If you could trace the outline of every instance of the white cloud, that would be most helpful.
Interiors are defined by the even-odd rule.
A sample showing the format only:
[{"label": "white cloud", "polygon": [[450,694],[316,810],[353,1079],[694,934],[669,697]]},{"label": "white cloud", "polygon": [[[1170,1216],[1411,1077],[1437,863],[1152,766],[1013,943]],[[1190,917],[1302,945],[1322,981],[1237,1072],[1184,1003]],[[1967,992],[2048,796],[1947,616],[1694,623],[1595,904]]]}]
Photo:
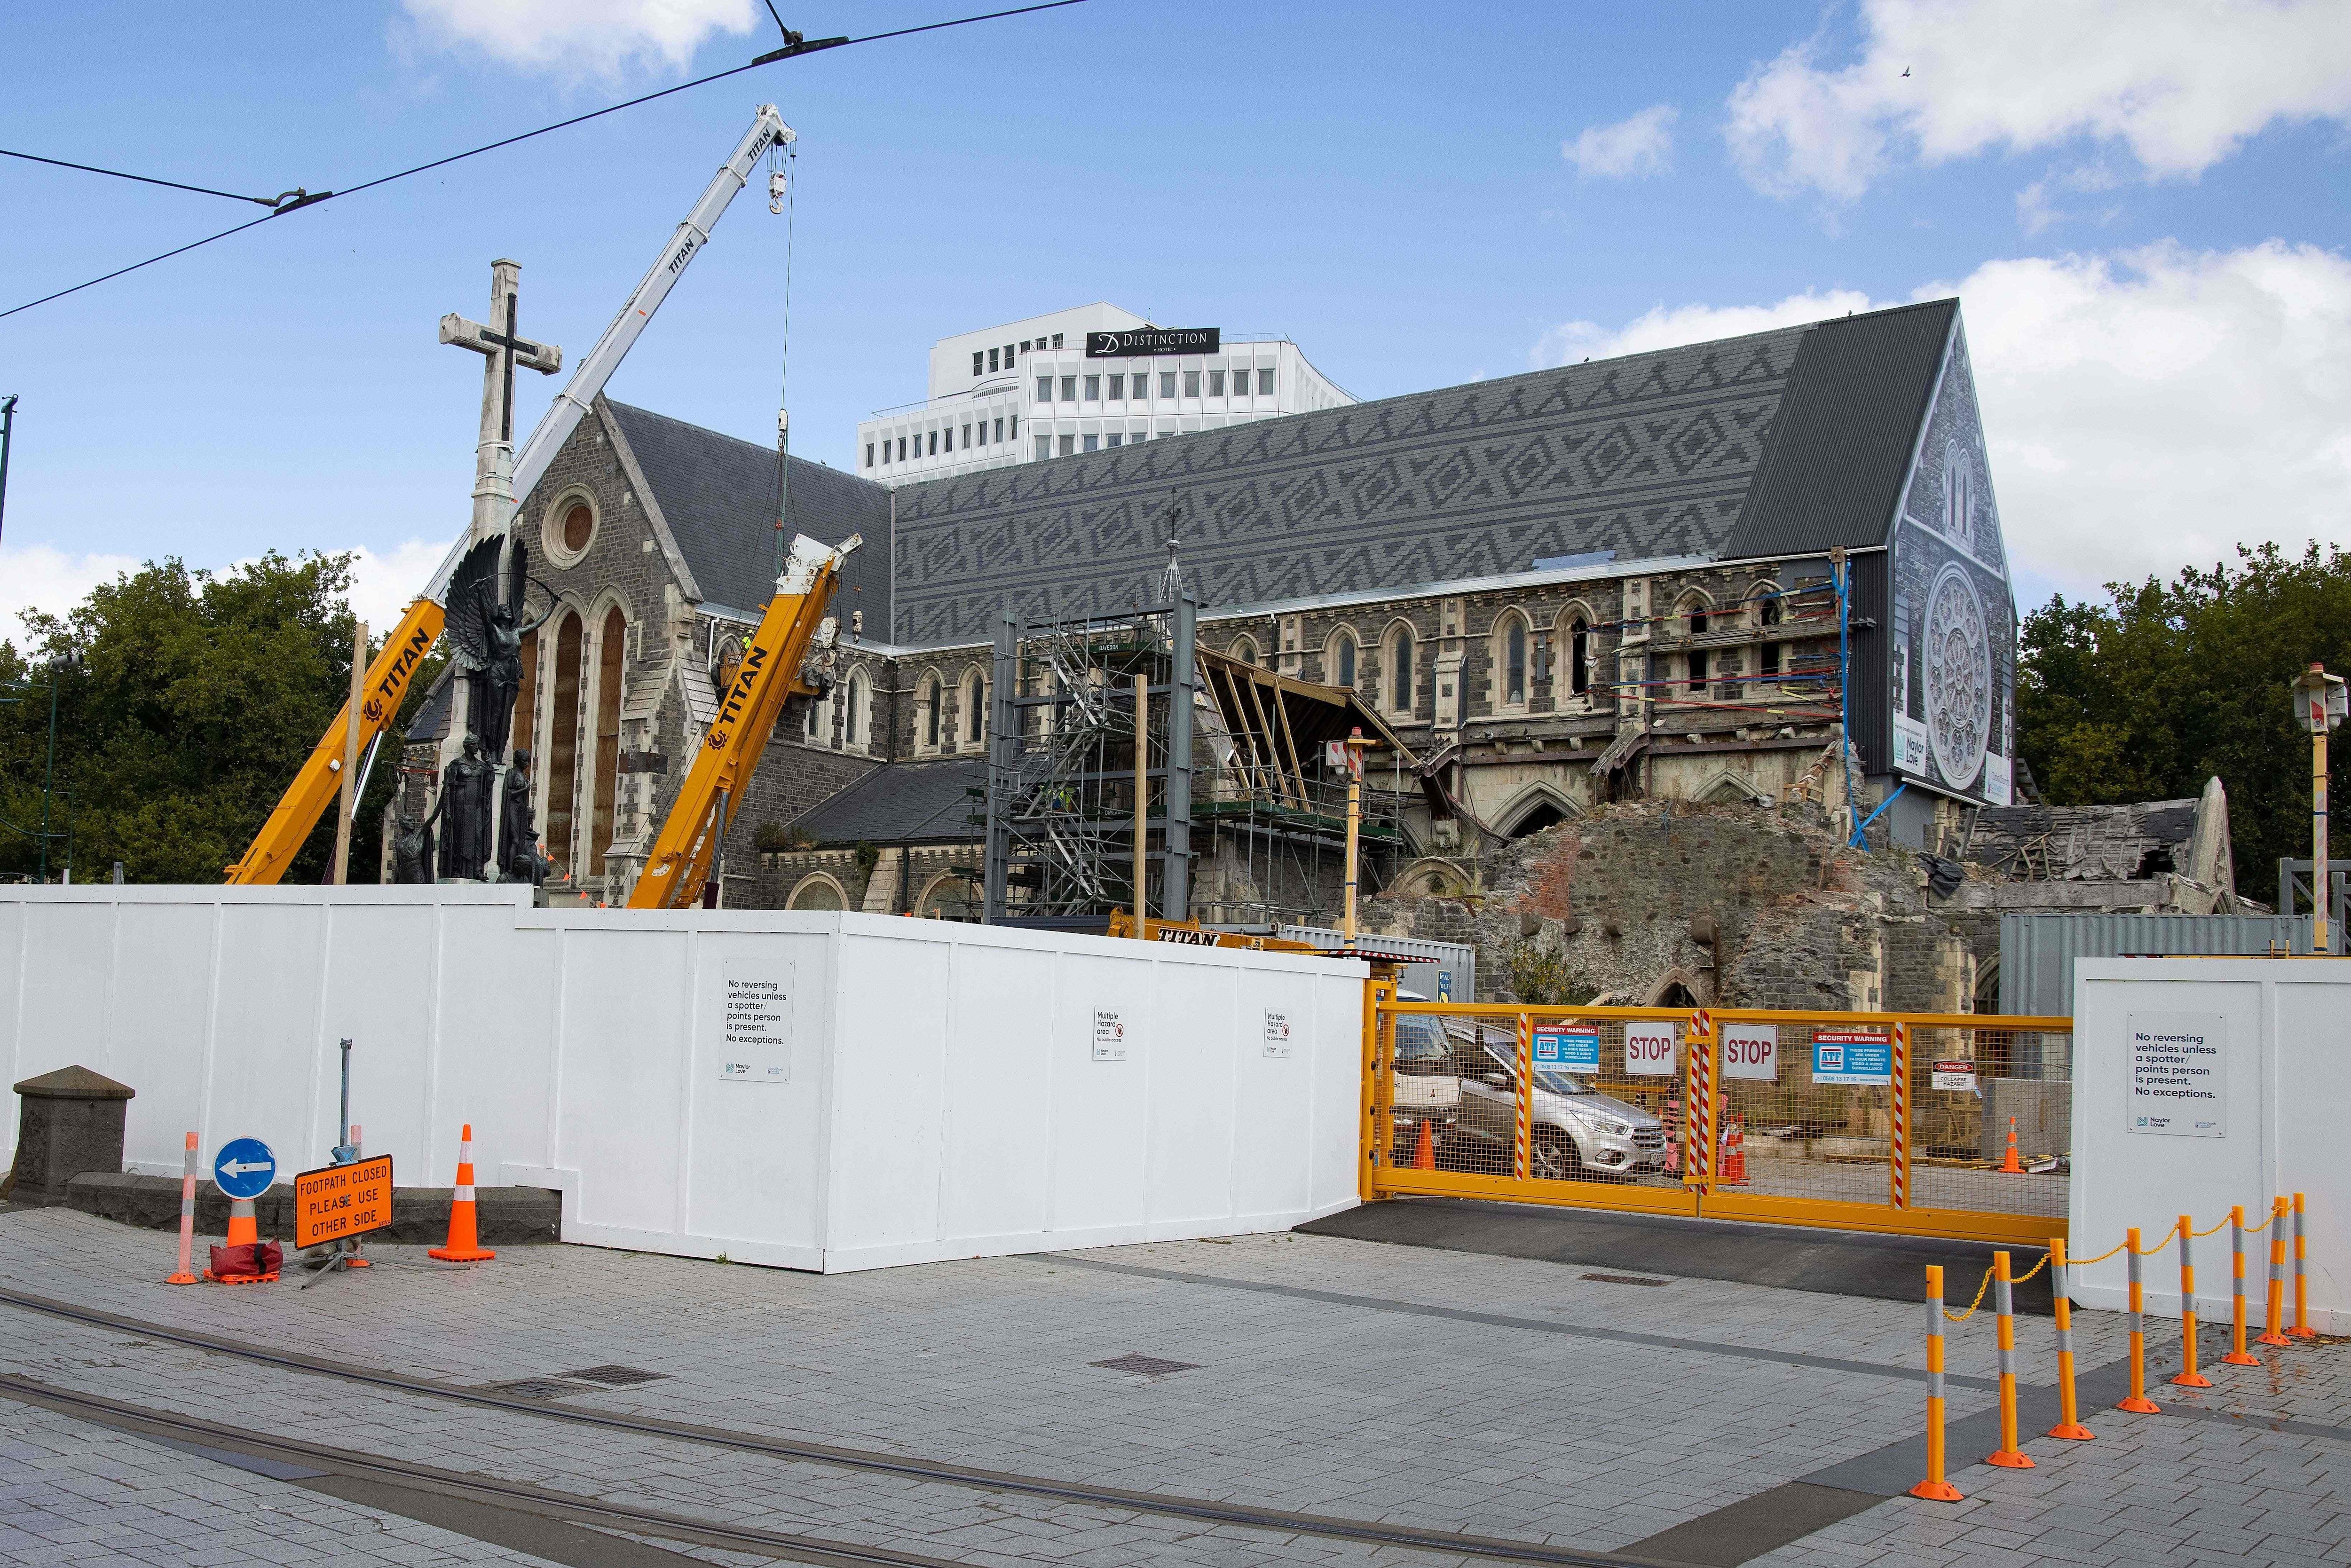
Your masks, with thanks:
[{"label": "white cloud", "polygon": [[1898,159],[1914,156],[1929,164],[1997,150],[2025,152],[2085,137],[2125,146],[2149,177],[2193,176],[2231,155],[2244,140],[2276,121],[2351,118],[2351,6],[2335,0],[1863,0],[1860,57],[1839,68],[1823,65],[1820,39],[1802,41],[1753,69],[1730,96],[1728,140],[1749,181],[1776,195],[1812,191],[1851,201]]},{"label": "white cloud", "polygon": [[1670,171],[1674,126],[1679,112],[1673,105],[1660,103],[1614,124],[1588,127],[1574,141],[1562,144],[1562,155],[1584,175],[1616,178],[1649,176]]},{"label": "white cloud", "polygon": [[426,37],[455,52],[487,55],[505,64],[532,70],[615,75],[632,60],[651,59],[674,68],[684,66],[703,42],[716,33],[748,33],[761,14],[758,0],[402,0],[405,10]]},{"label": "white cloud", "polygon": [[[69,554],[45,544],[0,547],[0,637],[25,645],[21,612],[31,609],[63,617],[80,602],[94,587],[139,570],[143,561],[131,556],[104,553]],[[352,547],[350,602],[377,635],[387,632],[396,623],[446,553],[447,543],[411,539],[382,554],[361,547]]]},{"label": "white cloud", "polygon": [[[1991,261],[1959,282],[1928,283],[1913,298],[1959,296],[1985,421],[1999,508],[2027,603],[2054,589],[2080,595],[2108,580],[2170,575],[2185,565],[2233,560],[2235,545],[2273,539],[2292,549],[2311,538],[2351,544],[2351,257],[2315,246],[2273,242],[2230,251],[2193,251],[2168,242],[2130,251]],[[1614,330],[1579,321],[1546,333],[1536,353],[1541,363],[1664,348],[1871,308],[1861,294],[1806,293],[1767,307],[1660,307]]]},{"label": "white cloud", "polygon": [[1660,305],[1620,328],[1606,328],[1588,320],[1569,321],[1542,334],[1532,357],[1538,367],[1572,363],[1586,358],[1605,358],[1769,330],[1875,308],[1866,294],[1853,290],[1834,289],[1792,296],[1773,305],[1741,307],[1686,306],[1671,308]]}]

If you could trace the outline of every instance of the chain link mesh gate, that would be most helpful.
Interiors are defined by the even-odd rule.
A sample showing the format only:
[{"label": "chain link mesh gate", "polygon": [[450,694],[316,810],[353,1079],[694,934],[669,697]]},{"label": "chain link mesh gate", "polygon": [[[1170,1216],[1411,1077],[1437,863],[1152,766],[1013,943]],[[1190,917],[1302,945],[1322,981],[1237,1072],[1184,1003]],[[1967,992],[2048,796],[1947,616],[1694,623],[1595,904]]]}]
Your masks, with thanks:
[{"label": "chain link mesh gate", "polygon": [[2071,1019],[2001,1016],[1551,1007],[1396,1001],[1387,982],[1367,987],[1361,1191],[1366,1198],[1409,1194],[1465,1197],[2002,1241],[2042,1241],[2064,1232],[2070,1176]]}]

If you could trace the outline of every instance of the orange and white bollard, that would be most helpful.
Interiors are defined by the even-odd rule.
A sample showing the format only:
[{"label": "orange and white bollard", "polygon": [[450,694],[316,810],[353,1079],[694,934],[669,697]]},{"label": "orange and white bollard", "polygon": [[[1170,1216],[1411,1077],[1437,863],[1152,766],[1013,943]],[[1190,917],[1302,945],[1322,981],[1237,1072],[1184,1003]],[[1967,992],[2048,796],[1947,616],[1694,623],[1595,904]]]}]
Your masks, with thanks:
[{"label": "orange and white bollard", "polygon": [[178,1268],[166,1282],[176,1285],[191,1285],[198,1282],[198,1277],[193,1270],[193,1242],[198,1165],[198,1134],[191,1132],[186,1134],[183,1188],[181,1200]]},{"label": "orange and white bollard", "polygon": [[469,1123],[463,1127],[460,1155],[451,1208],[447,1243],[444,1248],[431,1249],[427,1255],[433,1259],[454,1261],[476,1261],[493,1260],[496,1252],[479,1247],[474,1167],[471,1156],[471,1128]]},{"label": "orange and white bollard", "polygon": [[1962,1501],[1962,1494],[1946,1479],[1944,1300],[1943,1268],[1930,1265],[1926,1267],[1928,1319],[1927,1477],[1909,1490],[1909,1495],[1930,1500]]},{"label": "orange and white bollard", "polygon": [[2316,1333],[2307,1323],[2305,1208],[2304,1193],[2297,1192],[2293,1195],[2294,1238],[2294,1322],[2287,1331],[2289,1337],[2304,1339],[2316,1337]]},{"label": "orange and white bollard", "polygon": [[2270,1243],[2265,1319],[2265,1331],[2255,1342],[2266,1346],[2283,1347],[2291,1343],[2283,1330],[2283,1299],[2284,1281],[2286,1198],[2274,1198],[2269,1222]]},{"label": "orange and white bollard", "polygon": [[2051,1239],[2052,1282],[2062,1420],[2046,1433],[2049,1437],[2076,1441],[2092,1440],[2095,1435],[2079,1422],[2070,1317],[2070,1280],[2064,1239]]},{"label": "orange and white bollard", "polygon": [[2244,1215],[2242,1206],[2231,1206],[2232,1322],[2231,1326],[2231,1349],[2220,1358],[2223,1364],[2236,1365],[2260,1365],[2259,1358],[2249,1353],[2247,1346],[2247,1315],[2245,1288]]},{"label": "orange and white bollard", "polygon": [[2198,1371],[2197,1312],[2191,1249],[2192,1240],[2192,1222],[2189,1216],[2181,1215],[2178,1222],[2180,1254],[2181,1321],[2183,1342],[2183,1371],[2168,1380],[2175,1385],[2194,1388],[2209,1388],[2214,1385]]},{"label": "orange and white bollard", "polygon": [[2129,1389],[2126,1397],[2116,1407],[2130,1413],[2160,1414],[2160,1407],[2146,1396],[2144,1312],[2141,1236],[2137,1227],[2126,1230],[2126,1254],[2127,1260],[2127,1332]]},{"label": "orange and white bollard", "polygon": [[2010,1253],[1996,1250],[1993,1264],[1997,1337],[2001,1435],[1999,1449],[1987,1457],[1985,1462],[1997,1467],[2015,1469],[2033,1468],[2035,1461],[2022,1453],[2019,1444],[2017,1403],[2014,1364],[2014,1333]]}]

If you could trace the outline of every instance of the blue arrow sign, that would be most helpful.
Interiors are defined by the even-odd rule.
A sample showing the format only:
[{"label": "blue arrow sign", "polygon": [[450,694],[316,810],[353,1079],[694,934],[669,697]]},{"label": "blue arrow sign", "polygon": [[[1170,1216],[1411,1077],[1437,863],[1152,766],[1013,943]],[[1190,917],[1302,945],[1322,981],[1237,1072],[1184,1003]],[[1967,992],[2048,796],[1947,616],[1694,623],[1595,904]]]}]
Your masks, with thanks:
[{"label": "blue arrow sign", "polygon": [[252,1199],[265,1193],[273,1182],[277,1167],[274,1153],[258,1139],[245,1137],[231,1141],[217,1152],[214,1167],[215,1182],[222,1192],[233,1199]]}]

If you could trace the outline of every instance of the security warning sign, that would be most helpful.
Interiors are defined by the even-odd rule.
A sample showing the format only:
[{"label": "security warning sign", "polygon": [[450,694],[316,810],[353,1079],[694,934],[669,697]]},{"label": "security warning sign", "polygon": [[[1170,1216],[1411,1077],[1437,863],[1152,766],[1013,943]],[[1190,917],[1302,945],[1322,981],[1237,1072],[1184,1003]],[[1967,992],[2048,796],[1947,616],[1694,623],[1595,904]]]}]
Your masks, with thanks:
[{"label": "security warning sign", "polygon": [[295,1179],[295,1247],[303,1249],[389,1228],[392,1221],[393,1161],[387,1154],[344,1166],[335,1166],[301,1173]]}]

